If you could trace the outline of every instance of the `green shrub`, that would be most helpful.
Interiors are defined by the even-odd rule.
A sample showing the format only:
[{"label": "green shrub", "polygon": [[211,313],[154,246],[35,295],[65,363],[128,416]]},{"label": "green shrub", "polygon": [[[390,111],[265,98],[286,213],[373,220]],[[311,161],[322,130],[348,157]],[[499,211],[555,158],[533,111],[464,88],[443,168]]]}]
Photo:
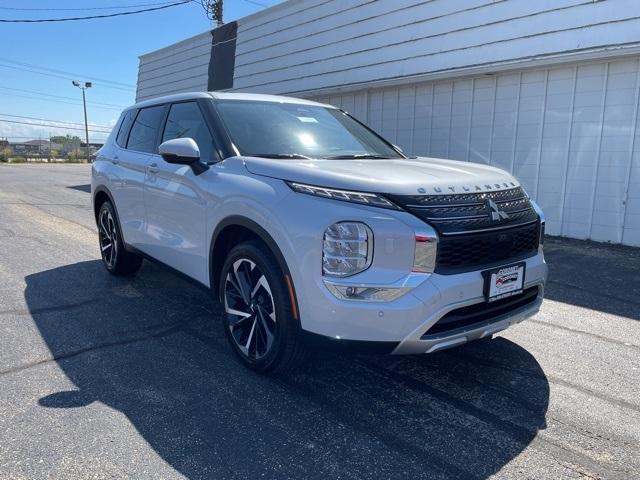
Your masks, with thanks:
[{"label": "green shrub", "polygon": [[11,156],[12,152],[10,148],[6,147],[2,149],[0,149],[0,161],[4,162],[8,162],[8,161]]}]

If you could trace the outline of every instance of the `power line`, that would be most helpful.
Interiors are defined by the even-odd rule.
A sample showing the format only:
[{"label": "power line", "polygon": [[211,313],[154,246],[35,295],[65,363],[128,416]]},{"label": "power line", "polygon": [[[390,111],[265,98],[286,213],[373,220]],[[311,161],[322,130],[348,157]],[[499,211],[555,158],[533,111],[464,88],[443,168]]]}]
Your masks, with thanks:
[{"label": "power line", "polygon": [[271,5],[266,4],[253,0],[244,0],[245,2],[259,6],[266,8],[270,6]]},{"label": "power line", "polygon": [[[70,100],[77,104],[81,103],[75,98],[50,94],[45,92],[41,92],[30,90],[16,88],[0,86],[0,89],[7,90],[29,93],[50,97],[68,100]],[[121,105],[101,102],[91,101],[87,101],[88,104],[101,105],[122,109],[126,107],[125,105]]]},{"label": "power line", "polygon": [[[33,73],[45,76],[53,77],[71,81],[74,79],[72,76],[65,76],[52,73],[42,72],[37,71],[32,69],[20,67],[12,65],[6,65],[0,64],[0,68],[7,68],[22,71]],[[130,93],[135,88],[128,87],[126,88],[122,87],[103,84],[99,85],[104,88],[108,88],[120,90]]]},{"label": "power line", "polygon": [[[43,66],[14,60],[2,57],[0,57],[0,62],[16,65],[33,69],[42,70],[48,72],[52,72],[57,74],[68,75],[71,77],[84,77],[95,82],[110,84],[131,89],[135,89],[135,85],[92,76],[67,71]],[[66,76],[65,79],[69,79]]]},{"label": "power line", "polygon": [[[24,98],[26,99],[33,100],[64,104],[68,105],[79,106],[83,104],[79,101],[74,101],[76,102],[55,99],[53,98],[44,98],[36,97],[14,93],[0,92],[0,95],[4,96]],[[123,109],[118,107],[98,106],[93,105],[93,108],[98,109],[104,109],[109,110],[120,111]]]},{"label": "power line", "polygon": [[[54,128],[66,130],[78,130],[83,131],[86,129],[82,128],[60,126],[41,124],[36,124],[36,123],[8,120],[0,119],[0,122],[15,124],[19,124],[47,128]],[[90,129],[88,130],[91,132],[105,134],[111,133],[109,132]]]},{"label": "power line", "polygon": [[85,20],[109,18],[121,16],[138,14],[143,13],[165,9],[176,6],[188,4],[192,0],[183,0],[178,2],[167,4],[160,6],[142,9],[133,11],[119,12],[110,14],[96,15],[80,17],[55,18],[51,19],[0,19],[0,23],[41,23],[74,21]]},{"label": "power line", "polygon": [[153,3],[147,3],[128,5],[109,6],[97,7],[90,7],[68,8],[31,8],[9,7],[0,7],[0,10],[23,11],[79,11],[102,10],[122,9],[144,7],[164,5],[174,2],[155,2]]},{"label": "power line", "polygon": [[[47,119],[36,117],[25,116],[12,114],[0,113],[0,116],[12,117],[15,118],[36,120],[49,122],[53,122],[58,123],[84,127],[84,124],[77,122],[72,122],[56,120]],[[110,131],[112,127],[105,125],[92,125],[92,127],[98,128],[102,128],[106,129]]]}]

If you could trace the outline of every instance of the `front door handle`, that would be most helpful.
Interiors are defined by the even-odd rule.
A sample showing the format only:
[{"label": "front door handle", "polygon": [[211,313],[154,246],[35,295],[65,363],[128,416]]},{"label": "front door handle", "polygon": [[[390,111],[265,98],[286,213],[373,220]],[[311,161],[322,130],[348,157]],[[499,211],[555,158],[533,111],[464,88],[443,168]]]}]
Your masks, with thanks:
[{"label": "front door handle", "polygon": [[151,163],[148,167],[148,172],[151,174],[155,174],[159,172],[159,169],[157,163],[153,162],[155,163]]}]

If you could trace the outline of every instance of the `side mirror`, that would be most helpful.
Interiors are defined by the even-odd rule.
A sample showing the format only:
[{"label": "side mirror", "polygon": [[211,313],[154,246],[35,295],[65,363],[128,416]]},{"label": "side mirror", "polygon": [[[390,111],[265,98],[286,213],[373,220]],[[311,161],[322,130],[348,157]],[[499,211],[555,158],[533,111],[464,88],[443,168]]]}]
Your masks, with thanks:
[{"label": "side mirror", "polygon": [[200,162],[200,152],[197,143],[191,138],[177,138],[163,142],[159,147],[159,153],[167,163],[189,165],[197,176],[207,170],[207,166]]},{"label": "side mirror", "polygon": [[177,138],[166,141],[159,146],[159,153],[167,163],[181,164],[190,164],[200,159],[200,151],[195,141],[191,138]]}]

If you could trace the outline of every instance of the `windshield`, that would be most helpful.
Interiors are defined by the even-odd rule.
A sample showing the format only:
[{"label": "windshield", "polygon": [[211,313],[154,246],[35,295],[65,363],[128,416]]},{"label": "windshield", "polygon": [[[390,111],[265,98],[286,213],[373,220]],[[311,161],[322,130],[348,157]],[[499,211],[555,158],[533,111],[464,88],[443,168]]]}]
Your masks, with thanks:
[{"label": "windshield", "polygon": [[366,128],[339,110],[317,106],[288,103],[236,100],[218,100],[216,107],[230,135],[231,139],[242,155],[281,158],[331,158],[340,159],[363,158],[400,158],[398,152]]}]

